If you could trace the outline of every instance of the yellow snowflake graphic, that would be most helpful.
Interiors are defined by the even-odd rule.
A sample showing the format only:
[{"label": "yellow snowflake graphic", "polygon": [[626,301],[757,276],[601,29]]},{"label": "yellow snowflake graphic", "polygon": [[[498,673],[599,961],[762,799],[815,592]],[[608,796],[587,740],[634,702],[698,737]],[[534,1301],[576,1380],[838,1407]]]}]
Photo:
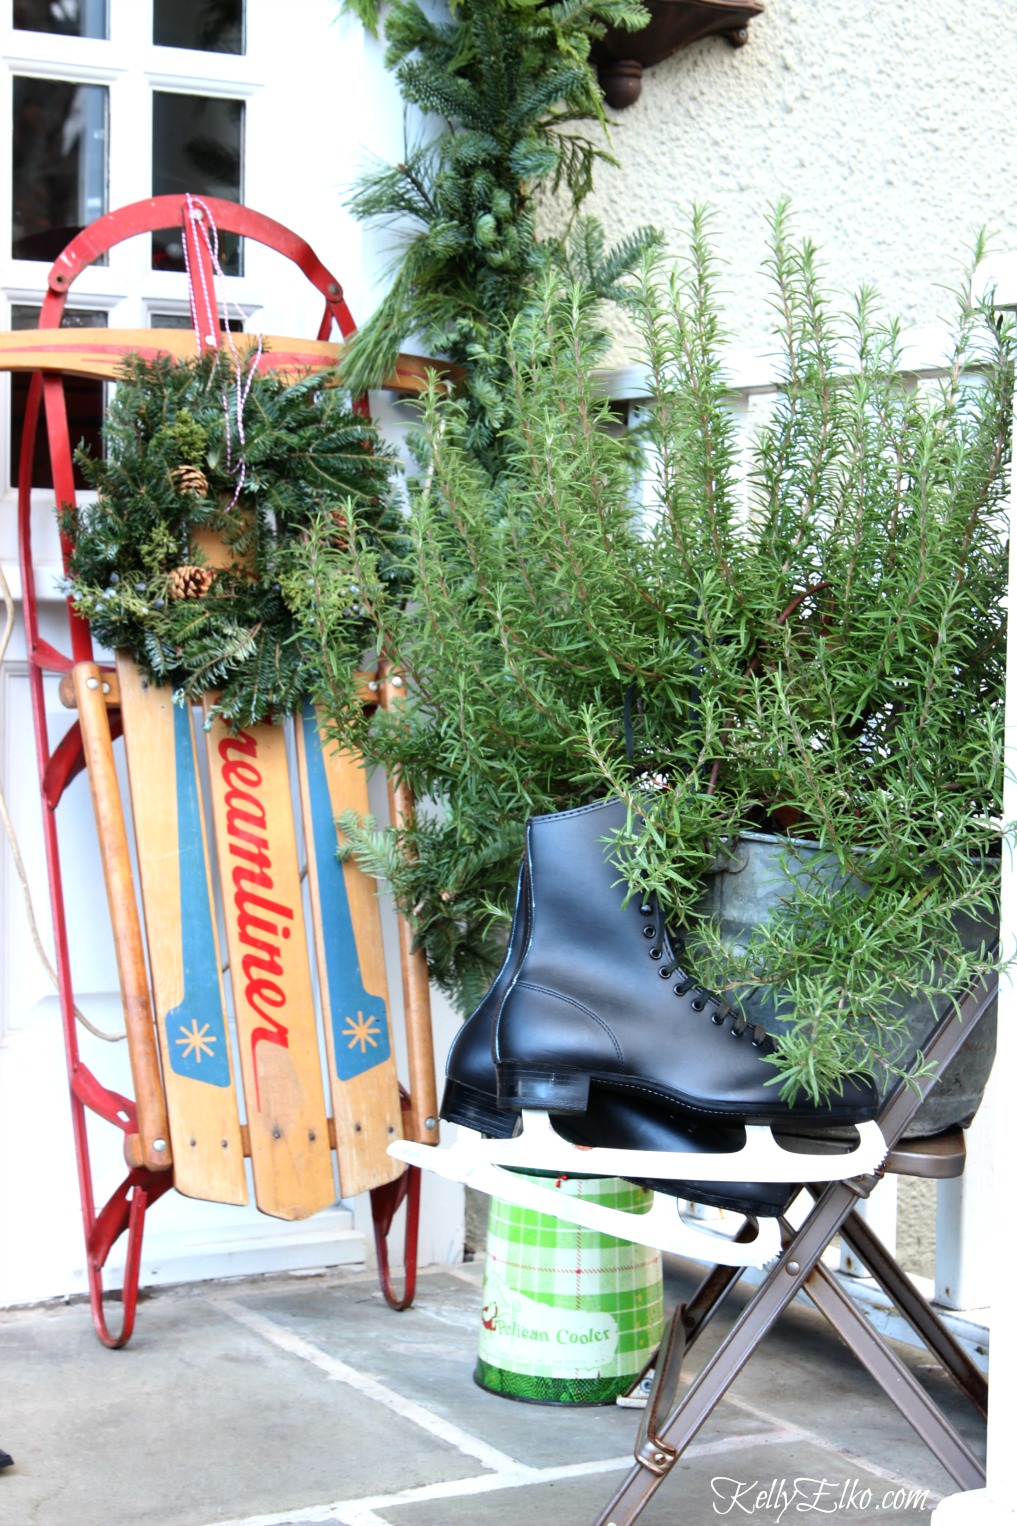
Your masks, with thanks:
[{"label": "yellow snowflake graphic", "polygon": [[367,1046],[378,1047],[379,1021],[375,1015],[369,1015],[366,1019],[362,1011],[358,1011],[357,1019],[350,1016],[346,1018],[342,1036],[348,1038],[348,1046],[351,1050],[359,1043],[361,1054],[366,1054]]},{"label": "yellow snowflake graphic", "polygon": [[216,1039],[215,1035],[209,1036],[210,1023],[206,1023],[199,1029],[197,1019],[193,1019],[191,1029],[181,1028],[182,1037],[175,1040],[176,1044],[184,1046],[182,1058],[187,1059],[193,1055],[196,1063],[200,1063],[204,1053],[212,1054]]}]

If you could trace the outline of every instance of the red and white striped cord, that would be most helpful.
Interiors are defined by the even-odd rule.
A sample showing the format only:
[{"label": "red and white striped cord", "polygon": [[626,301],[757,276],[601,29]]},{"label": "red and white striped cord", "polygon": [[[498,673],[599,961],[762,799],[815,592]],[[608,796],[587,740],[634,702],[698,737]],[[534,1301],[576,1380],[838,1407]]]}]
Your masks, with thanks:
[{"label": "red and white striped cord", "polygon": [[[229,324],[229,303],[224,295],[222,303],[224,334],[232,356],[235,378],[235,418],[238,446],[238,457],[235,467],[233,461],[231,407],[228,395],[224,387],[222,398],[226,427],[226,471],[237,476],[237,482],[229,510],[236,506],[246,478],[244,410],[263,351],[263,338],[260,332],[250,353],[246,370]],[[214,279],[221,282],[226,278],[220,262],[218,229],[210,209],[202,199],[189,193],[185,197],[187,214],[193,226],[201,231],[209,253]],[[192,322],[200,353],[203,339],[188,250],[188,241],[185,236],[183,244]],[[205,313],[217,312],[218,306],[214,291],[210,292],[207,285],[204,264],[199,261],[198,275],[200,279]],[[204,336],[204,343],[218,346],[218,335]],[[234,306],[235,313],[242,318],[242,313]]]}]

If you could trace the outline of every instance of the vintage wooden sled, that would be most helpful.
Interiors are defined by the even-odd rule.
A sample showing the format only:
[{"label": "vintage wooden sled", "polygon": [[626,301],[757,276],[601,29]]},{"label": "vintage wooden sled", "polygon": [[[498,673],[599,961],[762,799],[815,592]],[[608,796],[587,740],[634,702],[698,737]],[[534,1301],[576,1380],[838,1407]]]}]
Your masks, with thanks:
[{"label": "vintage wooden sled", "polygon": [[[76,503],[64,377],[77,374],[112,381],[126,354],[192,356],[221,342],[211,228],[259,241],[289,258],[323,297],[324,313],[314,341],[266,336],[258,367],[295,375],[335,364],[354,325],[339,284],[302,239],[249,208],[209,198],[159,197],[112,212],[74,237],[50,269],[38,330],[0,336],[0,368],[31,373],[18,488],[19,546],[25,626],[60,994],[93,1318],[103,1344],[122,1347],[133,1333],[146,1210],[171,1187],[190,1197],[234,1204],[253,1198],[261,1211],[287,1220],[304,1218],[336,1202],[369,1191],[382,1288],[393,1307],[405,1308],[414,1298],[420,1173],[388,1156],[394,1138],[437,1139],[437,1114],[426,966],[403,923],[398,924],[409,1090],[398,1083],[376,887],[355,865],[338,863],[335,819],[344,809],[367,810],[367,781],[361,759],[323,746],[318,717],[310,708],[289,727],[260,724],[236,735],[173,703],[170,691],[147,683],[131,659],[96,662],[89,628],[69,605],[66,651],[42,637],[32,548],[31,477],[37,431],[44,416],[57,506]],[[69,784],[84,768],[88,772],[117,959],[133,1084],[130,1098],[104,1084],[80,1057],[56,815]],[[67,295],[82,270],[127,237],[180,225],[185,245],[194,331],[61,329]],[[95,1206],[88,1119],[99,1118],[121,1132],[128,1173],[102,1207]],[[127,1234],[120,1328],[110,1332],[103,1297],[103,1271],[113,1244]],[[46,674],[61,674],[60,696],[77,715],[68,733],[51,746],[43,687]],[[391,1285],[387,1239],[396,1211],[406,1203],[403,1291]],[[361,676],[364,704],[385,706],[399,697],[399,678],[382,669]],[[414,357],[402,357],[389,384],[401,391],[420,391],[428,367]],[[130,790],[119,786],[112,744],[122,735]],[[391,809],[398,817],[413,809],[406,793],[390,789]],[[198,749],[205,750],[210,797],[203,799]],[[306,858],[308,918],[300,882]],[[219,947],[218,917],[224,918],[226,950]]]}]

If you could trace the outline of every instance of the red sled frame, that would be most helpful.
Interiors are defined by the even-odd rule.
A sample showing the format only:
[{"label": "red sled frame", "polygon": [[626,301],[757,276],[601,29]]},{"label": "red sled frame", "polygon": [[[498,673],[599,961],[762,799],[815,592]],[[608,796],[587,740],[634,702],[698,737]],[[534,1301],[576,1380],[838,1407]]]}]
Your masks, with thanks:
[{"label": "red sled frame", "polygon": [[[67,674],[75,663],[95,660],[90,629],[68,602],[69,656],[40,636],[31,534],[31,476],[40,415],[44,409],[56,504],[76,504],[61,349],[54,346],[52,368],[32,373],[23,431],[18,488],[18,535],[26,640],[61,1013],[64,1034],[92,1317],[100,1341],[110,1348],[124,1347],[133,1333],[138,1293],[146,1210],[174,1185],[172,1167],[158,1172],[135,1157],[139,1107],[164,1108],[162,1096],[129,1099],[101,1084],[80,1058],[55,812],[69,784],[86,766],[79,722],[51,749],[43,691],[44,674]],[[306,242],[277,222],[244,206],[216,199],[163,196],[138,202],[104,216],[78,234],[50,267],[36,335],[19,333],[17,340],[41,342],[44,331],[59,330],[69,290],[83,269],[127,238],[179,225],[184,237],[195,331],[201,351],[218,346],[220,330],[209,241],[195,224],[206,214],[218,230],[256,240],[292,260],[325,300],[317,341],[327,341],[334,324],[344,340],[356,329],[340,285]],[[385,1299],[396,1310],[408,1308],[415,1294],[420,1192],[420,1168],[411,1167],[397,1180],[370,1191],[380,1282]],[[425,980],[423,1000],[407,1004],[406,1021],[411,1090],[400,1089],[404,1119],[416,1134],[433,1142],[437,1107]],[[129,1172],[105,1204],[97,1211],[86,1123],[90,1111],[122,1131]],[[103,1272],[113,1244],[127,1233],[120,1329],[114,1333],[108,1327],[103,1292]],[[389,1268],[388,1236],[397,1210],[406,1203],[403,1292],[394,1289]],[[428,366],[414,357],[402,357],[390,385],[401,391],[420,391]],[[309,348],[290,357],[275,350],[258,361],[261,369],[302,363],[307,369],[324,361]],[[404,983],[420,993],[421,968],[409,949],[408,929],[400,922]],[[91,333],[89,342],[122,358],[128,347],[117,348],[115,332]],[[110,711],[110,731],[115,738],[123,729],[116,709]],[[410,801],[397,799],[396,809],[408,810]],[[425,1118],[431,1121],[431,1134],[422,1133]],[[62,544],[65,568],[70,546]]]}]

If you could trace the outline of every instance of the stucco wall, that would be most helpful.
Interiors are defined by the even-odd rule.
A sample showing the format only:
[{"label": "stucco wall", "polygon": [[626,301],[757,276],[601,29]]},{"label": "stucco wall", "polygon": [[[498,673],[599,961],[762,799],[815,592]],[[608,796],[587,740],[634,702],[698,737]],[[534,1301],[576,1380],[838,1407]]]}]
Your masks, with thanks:
[{"label": "stucco wall", "polygon": [[[980,226],[989,226],[1003,247],[1017,246],[1017,41],[1011,9],[999,0],[933,0],[925,5],[837,3],[833,0],[766,0],[766,12],[751,24],[748,45],[735,51],[721,38],[708,39],[646,72],[640,101],[615,116],[611,137],[619,168],[601,167],[595,194],[587,204],[615,237],[645,222],[661,227],[671,248],[679,248],[689,204],[699,200],[715,208],[717,246],[726,263],[729,323],[737,350],[759,353],[770,348],[765,276],[767,209],[779,197],[790,196],[799,226],[821,249],[831,283],[847,292],[871,283],[909,327],[934,326],[950,305],[946,293]],[[625,361],[624,331],[611,361]]]}]

